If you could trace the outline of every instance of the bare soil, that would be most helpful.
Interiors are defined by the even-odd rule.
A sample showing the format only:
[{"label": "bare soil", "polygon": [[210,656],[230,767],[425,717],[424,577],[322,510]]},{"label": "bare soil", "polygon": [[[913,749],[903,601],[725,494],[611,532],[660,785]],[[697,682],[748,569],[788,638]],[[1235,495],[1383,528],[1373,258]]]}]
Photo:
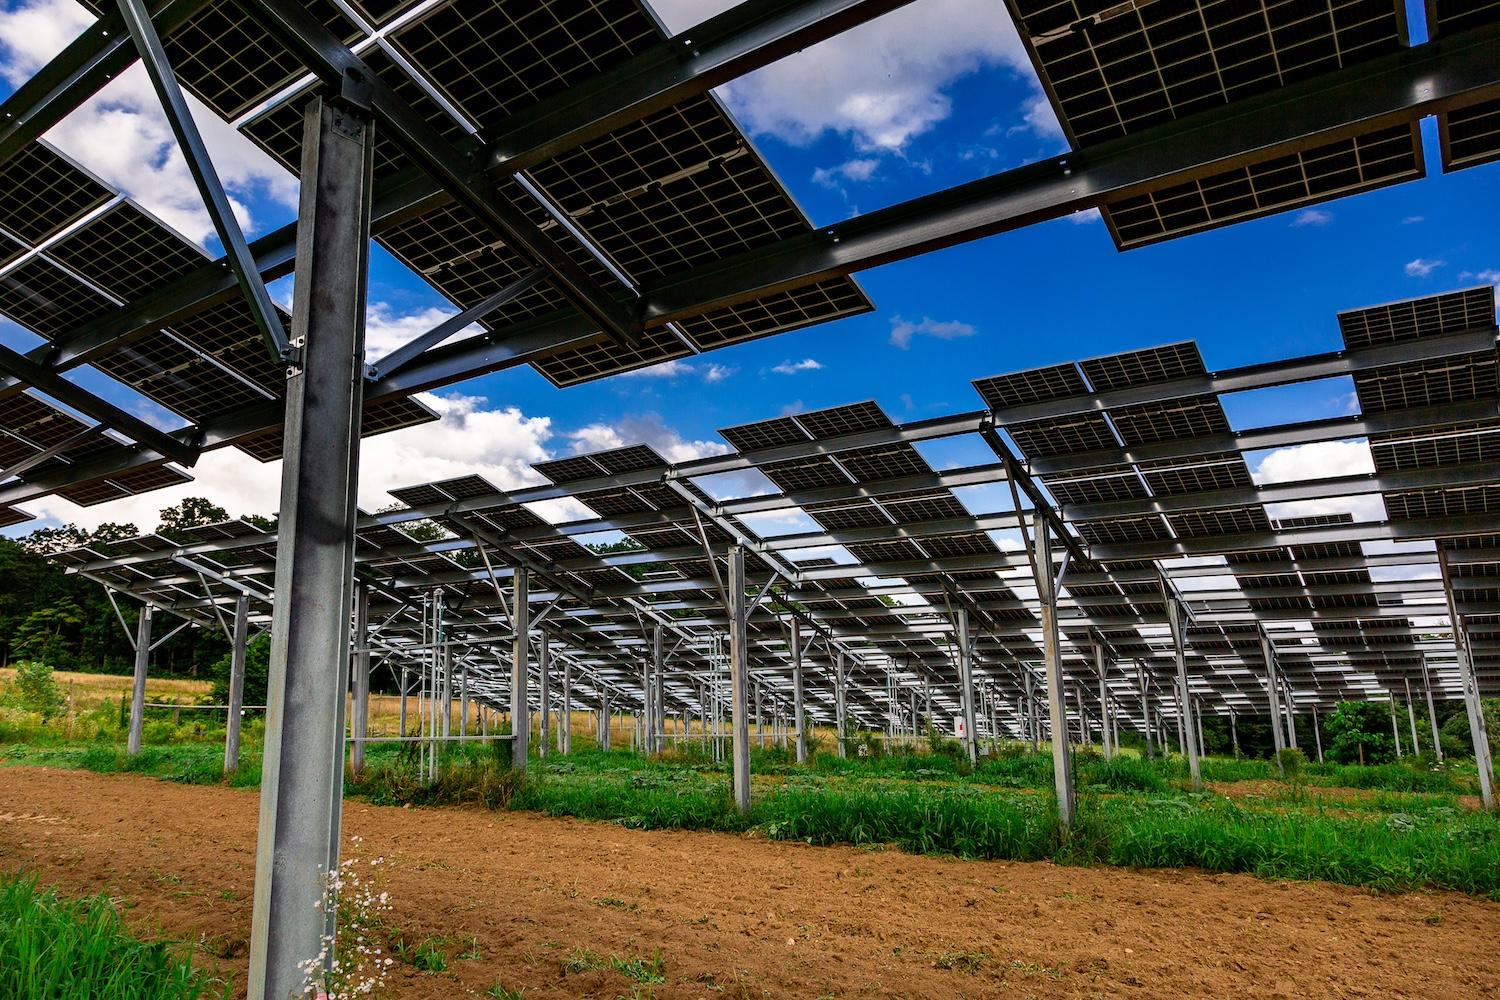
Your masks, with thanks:
[{"label": "bare soil", "polygon": [[[384,808],[350,802],[345,809],[345,833],[363,836],[365,853],[387,857],[395,924],[410,936],[441,935],[450,940],[448,973],[402,972],[393,994],[417,999],[477,995],[499,982],[530,997],[628,997],[634,983],[616,971],[565,974],[561,964],[575,946],[624,957],[662,955],[669,982],[642,997],[743,997],[1266,998],[1277,997],[1465,998],[1500,996],[1500,904],[1440,892],[1386,896],[1325,884],[1280,883],[1190,871],[1067,868],[1044,863],[967,862],[851,848],[815,848],[734,835],[630,831],[617,826],[512,813]],[[176,785],[143,777],[0,767],[0,869],[28,869],[73,894],[105,891],[127,905],[138,929],[203,942],[226,969],[244,975],[258,797],[253,792]],[[480,958],[457,959],[473,936]]]}]

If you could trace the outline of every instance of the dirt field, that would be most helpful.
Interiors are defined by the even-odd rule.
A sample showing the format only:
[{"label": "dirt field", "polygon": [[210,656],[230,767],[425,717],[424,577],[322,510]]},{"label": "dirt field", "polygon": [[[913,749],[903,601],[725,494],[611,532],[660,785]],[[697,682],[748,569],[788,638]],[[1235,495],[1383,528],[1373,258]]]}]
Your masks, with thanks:
[{"label": "dirt field", "polygon": [[[1386,897],[1329,885],[1267,883],[1249,877],[954,861],[848,848],[812,848],[728,835],[630,831],[615,826],[503,813],[382,808],[350,803],[345,832],[364,836],[367,852],[388,858],[396,924],[411,935],[445,935],[455,957],[476,937],[479,958],[453,959],[446,975],[406,974],[394,994],[427,999],[482,994],[498,981],[532,996],[628,996],[632,982],[614,971],[564,974],[561,962],[575,946],[621,956],[663,956],[669,983],[646,995],[658,997],[1345,997],[1500,997],[1500,905],[1439,892]],[[3,767],[0,771],[0,868],[33,870],[75,894],[103,890],[133,906],[133,922],[176,938],[203,940],[242,974],[248,927],[257,800],[255,793],[175,785],[140,777]]]}]

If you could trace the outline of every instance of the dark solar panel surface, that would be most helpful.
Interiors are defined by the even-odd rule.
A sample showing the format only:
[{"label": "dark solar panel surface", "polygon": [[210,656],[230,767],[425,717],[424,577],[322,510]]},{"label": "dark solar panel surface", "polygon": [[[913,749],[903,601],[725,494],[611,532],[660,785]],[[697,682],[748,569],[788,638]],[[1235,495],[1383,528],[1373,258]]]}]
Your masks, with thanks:
[{"label": "dark solar panel surface", "polygon": [[36,245],[110,199],[111,191],[64,156],[43,143],[32,143],[0,166],[0,228],[29,245]]},{"label": "dark solar panel surface", "polygon": [[1495,292],[1492,286],[1486,285],[1463,290],[1342,312],[1337,317],[1346,348],[1359,348],[1494,327],[1496,322]]},{"label": "dark solar panel surface", "polygon": [[1404,6],[1391,0],[1270,0],[1254,4],[1228,0],[1120,4],[1110,0],[1010,0],[1018,24],[1033,50],[1037,67],[1066,131],[1077,146],[1086,146],[1240,100],[1397,50],[1405,38]]},{"label": "dark solar panel surface", "polygon": [[1392,127],[1287,153],[1245,166],[1238,166],[1200,179],[1168,185],[1157,190],[1112,200],[1103,212],[1120,249],[1129,249],[1393,184],[1421,178],[1425,174],[1418,126],[1414,123]]}]

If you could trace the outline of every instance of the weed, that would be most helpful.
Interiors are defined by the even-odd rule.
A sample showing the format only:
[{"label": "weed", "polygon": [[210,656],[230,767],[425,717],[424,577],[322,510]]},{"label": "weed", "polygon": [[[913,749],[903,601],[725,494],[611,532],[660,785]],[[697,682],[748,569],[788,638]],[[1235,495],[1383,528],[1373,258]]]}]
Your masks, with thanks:
[{"label": "weed", "polygon": [[955,970],[970,975],[976,975],[992,958],[986,951],[975,951],[952,950],[939,954],[933,963],[937,968],[945,970]]}]

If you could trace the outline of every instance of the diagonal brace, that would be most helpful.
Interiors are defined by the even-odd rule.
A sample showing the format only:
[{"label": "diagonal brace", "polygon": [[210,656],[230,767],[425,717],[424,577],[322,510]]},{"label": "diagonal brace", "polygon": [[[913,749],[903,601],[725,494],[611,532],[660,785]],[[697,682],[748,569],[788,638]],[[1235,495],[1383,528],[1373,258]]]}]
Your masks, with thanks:
[{"label": "diagonal brace", "polygon": [[275,361],[283,364],[294,361],[294,352],[239,225],[214,165],[171,66],[144,0],[118,0],[121,12],[212,221],[229,263],[246,297],[252,316]]}]

